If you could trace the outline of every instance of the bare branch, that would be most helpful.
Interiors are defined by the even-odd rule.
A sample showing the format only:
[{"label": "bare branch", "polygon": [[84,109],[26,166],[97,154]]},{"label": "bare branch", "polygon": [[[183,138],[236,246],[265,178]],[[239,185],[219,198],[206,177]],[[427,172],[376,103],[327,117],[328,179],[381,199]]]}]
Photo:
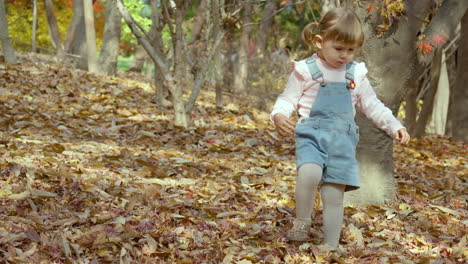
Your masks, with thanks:
[{"label": "bare branch", "polygon": [[169,67],[151,44],[148,37],[136,26],[134,19],[130,15],[123,5],[121,0],[113,0],[122,16],[133,33],[136,37],[138,41],[145,49],[153,60],[156,65],[159,66],[164,76],[168,76],[167,75],[169,71]]},{"label": "bare branch", "polygon": [[219,33],[215,43],[214,44],[208,57],[205,61],[201,70],[197,75],[193,89],[188,101],[185,107],[186,109],[186,113],[190,113],[193,109],[196,100],[199,94],[201,86],[206,78],[208,67],[213,59],[214,55],[217,54],[218,49],[220,45],[221,41],[224,37],[224,32],[220,33]]}]

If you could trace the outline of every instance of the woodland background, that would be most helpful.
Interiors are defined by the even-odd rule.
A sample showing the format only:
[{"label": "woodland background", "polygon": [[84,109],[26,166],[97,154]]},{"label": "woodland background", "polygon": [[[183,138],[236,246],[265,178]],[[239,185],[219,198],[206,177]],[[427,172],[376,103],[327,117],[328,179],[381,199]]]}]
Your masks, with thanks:
[{"label": "woodland background", "polygon": [[[468,1],[459,0],[291,1],[225,0],[169,1],[0,0],[0,37],[2,44],[0,63],[0,154],[0,262],[13,263],[465,263],[468,257],[466,226],[467,124],[466,95]],[[308,23],[317,21],[322,13],[335,6],[349,6],[362,18],[367,39],[357,59],[366,62],[370,79],[379,97],[399,117],[414,138],[408,146],[394,145],[391,138],[358,115],[361,135],[358,151],[363,188],[347,197],[346,217],[341,242],[344,252],[321,253],[313,246],[320,243],[320,200],[316,202],[315,236],[311,242],[300,244],[288,243],[284,236],[294,212],[294,140],[277,137],[268,115],[277,96],[283,90],[291,69],[290,61],[304,59],[315,51],[305,46],[300,37],[301,30]]]}]

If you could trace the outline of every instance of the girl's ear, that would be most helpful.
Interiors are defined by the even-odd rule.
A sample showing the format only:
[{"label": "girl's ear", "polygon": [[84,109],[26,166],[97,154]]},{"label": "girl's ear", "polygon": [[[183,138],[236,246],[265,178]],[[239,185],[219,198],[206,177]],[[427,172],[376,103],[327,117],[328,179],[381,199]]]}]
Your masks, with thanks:
[{"label": "girl's ear", "polygon": [[318,49],[322,49],[323,40],[322,36],[318,35],[316,35],[315,38],[315,44]]}]

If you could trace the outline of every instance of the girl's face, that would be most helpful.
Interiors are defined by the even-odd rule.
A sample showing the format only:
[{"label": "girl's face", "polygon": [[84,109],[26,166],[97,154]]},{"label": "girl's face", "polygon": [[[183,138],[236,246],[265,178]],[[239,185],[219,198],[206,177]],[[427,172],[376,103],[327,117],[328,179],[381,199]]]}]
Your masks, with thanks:
[{"label": "girl's face", "polygon": [[316,41],[317,45],[320,50],[318,54],[320,58],[326,61],[331,67],[335,68],[339,68],[349,62],[354,58],[354,54],[358,46],[354,45],[351,45],[336,41],[332,40],[325,40],[324,42],[320,36]]}]

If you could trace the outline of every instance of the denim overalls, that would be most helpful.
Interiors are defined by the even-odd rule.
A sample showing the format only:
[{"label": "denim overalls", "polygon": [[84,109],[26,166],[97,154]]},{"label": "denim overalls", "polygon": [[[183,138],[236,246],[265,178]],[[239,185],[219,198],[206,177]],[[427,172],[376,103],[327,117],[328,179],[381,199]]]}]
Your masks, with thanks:
[{"label": "denim overalls", "polygon": [[344,191],[357,190],[360,186],[357,161],[355,155],[356,148],[359,138],[358,128],[354,121],[353,109],[350,85],[354,85],[354,71],[356,63],[353,61],[347,64],[346,69],[346,75],[347,83],[339,82],[325,82],[322,73],[318,67],[315,58],[311,57],[305,60],[313,79],[317,80],[322,79],[317,96],[311,110],[309,117],[302,117],[299,119],[295,129],[297,168],[306,163],[315,163],[323,168],[322,183],[327,182],[342,184],[347,185]]}]

